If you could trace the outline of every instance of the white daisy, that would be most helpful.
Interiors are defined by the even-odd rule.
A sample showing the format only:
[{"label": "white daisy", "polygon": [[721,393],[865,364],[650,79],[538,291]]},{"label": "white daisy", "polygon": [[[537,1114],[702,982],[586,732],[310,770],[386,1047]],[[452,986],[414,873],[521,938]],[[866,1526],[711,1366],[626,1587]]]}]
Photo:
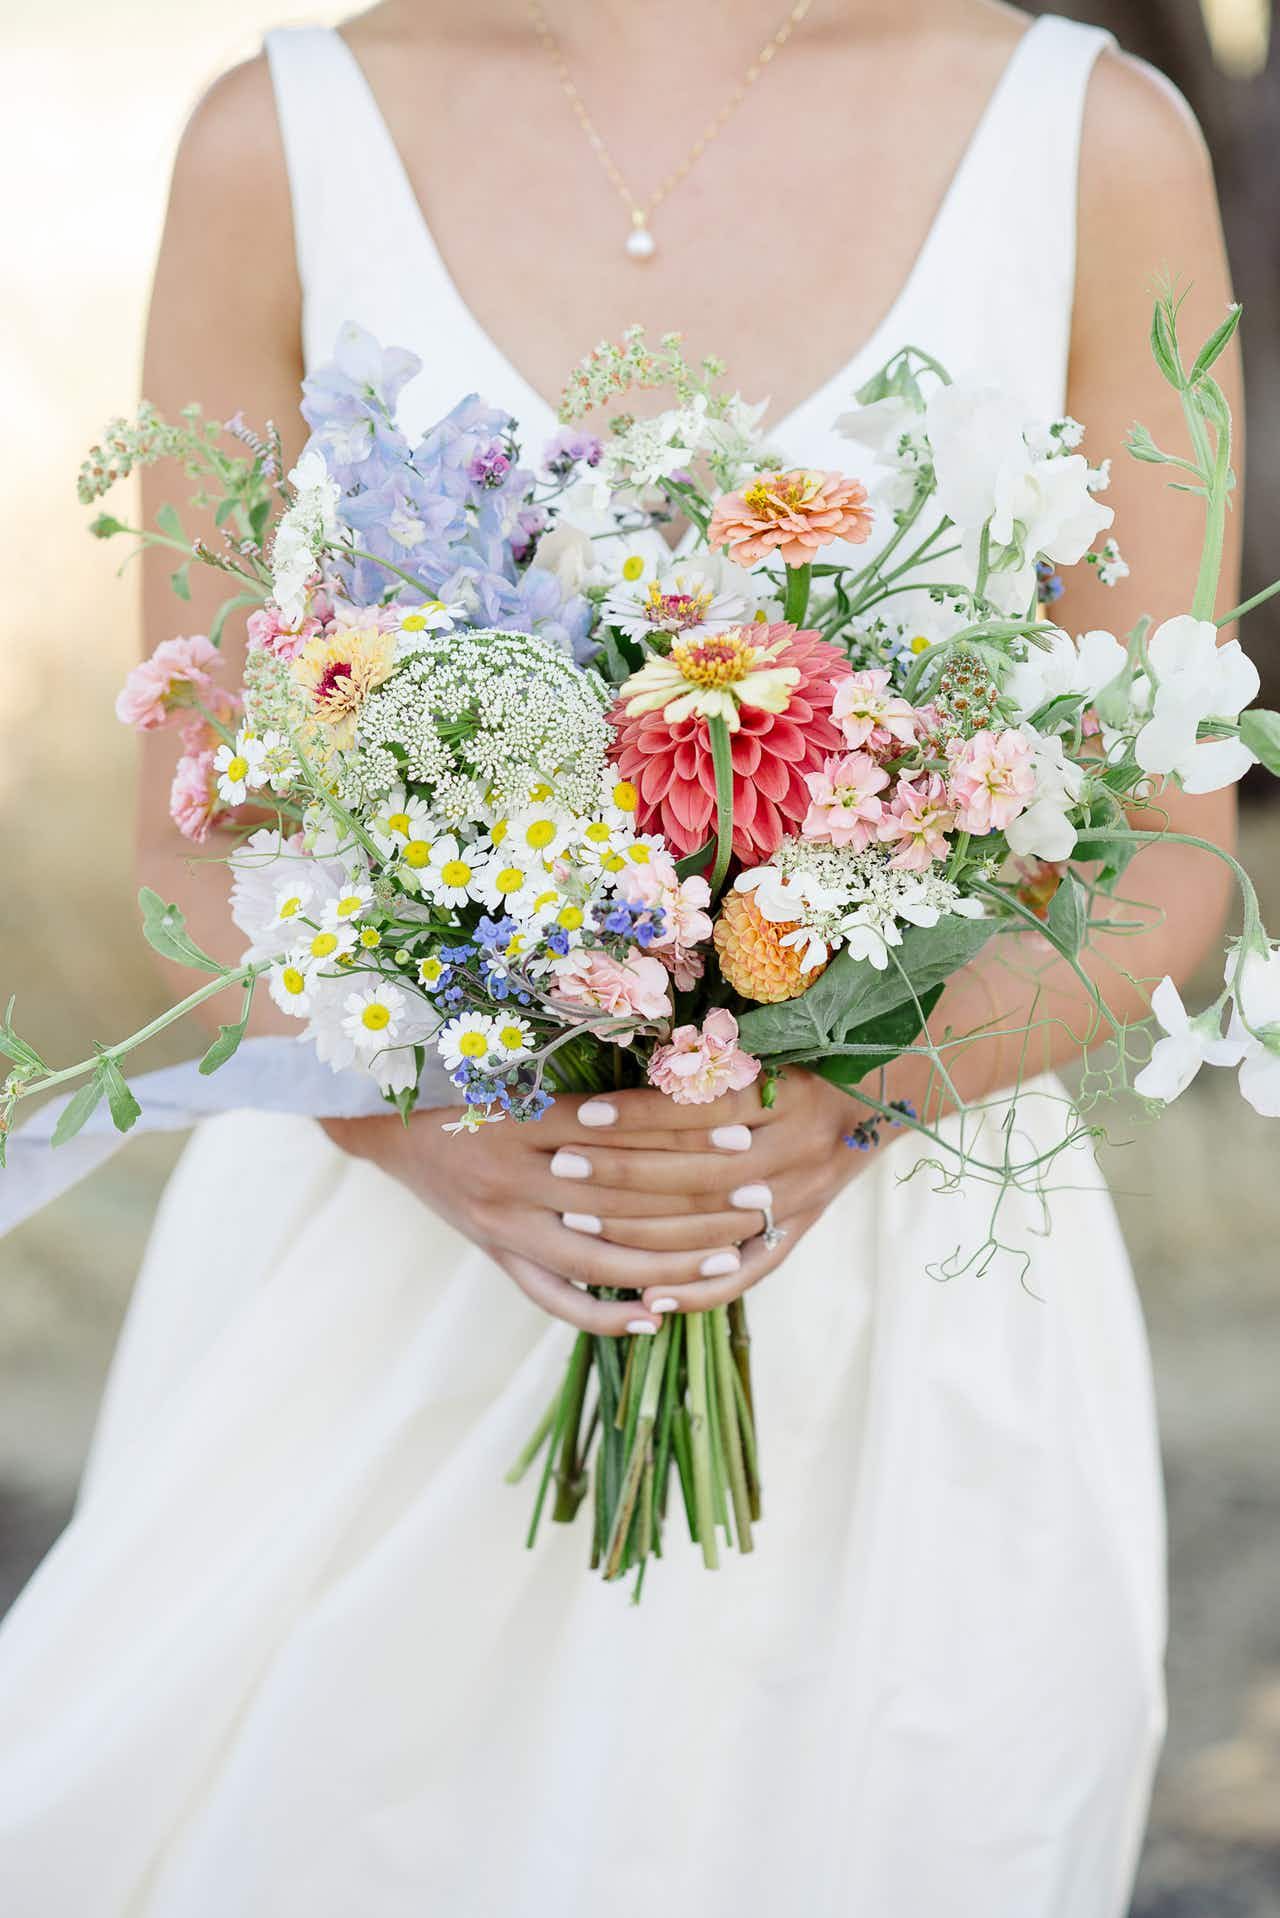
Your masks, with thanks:
[{"label": "white daisy", "polygon": [[505,844],[489,855],[477,873],[475,894],[492,912],[500,909],[519,919],[530,911],[534,899],[546,889],[547,873],[542,861],[535,863],[522,858]]},{"label": "white daisy", "polygon": [[466,1106],[462,1110],[457,1118],[442,1125],[441,1130],[450,1135],[473,1134],[485,1125],[501,1122],[506,1116],[500,1108],[494,1107]]},{"label": "white daisy", "polygon": [[309,973],[317,967],[332,968],[354,947],[356,939],[355,929],[347,922],[338,925],[321,927],[312,931],[307,939],[296,948],[293,956],[294,962]]},{"label": "white daisy", "polygon": [[[470,849],[461,847],[456,835],[446,834],[426,845],[423,841],[409,840],[404,847],[402,857],[424,895],[438,905],[457,907],[483,896],[479,870]],[[426,858],[420,850],[425,846]]]},{"label": "white daisy", "polygon": [[503,852],[517,859],[552,861],[568,843],[574,827],[571,817],[546,801],[524,808],[510,816],[505,822],[505,830],[497,843]]},{"label": "white daisy", "polygon": [[241,729],[233,744],[223,743],[217,749],[214,759],[218,792],[225,804],[232,806],[243,804],[250,789],[263,783],[261,770],[266,751],[263,740],[249,730]]},{"label": "white daisy", "polygon": [[272,968],[268,976],[268,989],[273,1002],[284,1012],[292,1016],[306,1016],[311,1010],[310,984],[306,971],[293,960],[287,958],[280,966]]},{"label": "white daisy", "polygon": [[362,988],[346,994],[343,1029],[358,1051],[367,1055],[393,1044],[399,1036],[401,1018],[405,1008],[405,994],[390,983],[380,982],[374,986]]},{"label": "white daisy", "polygon": [[687,558],[653,573],[643,571],[622,580],[605,599],[601,611],[602,620],[634,639],[651,640],[659,633],[692,637],[717,634],[752,618],[755,602],[743,586],[742,569],[735,569],[736,578],[725,575],[718,555]]},{"label": "white daisy", "polygon": [[459,603],[446,603],[438,599],[431,599],[419,605],[406,606],[395,630],[397,645],[397,660],[407,658],[427,643],[433,634],[451,631],[457,624],[468,617],[467,607]]},{"label": "white daisy", "polygon": [[508,1015],[495,1020],[495,1041],[500,1054],[506,1063],[511,1063],[526,1056],[533,1049],[535,1037],[534,1030],[528,1021],[515,1015]]},{"label": "white daisy", "polygon": [[416,795],[409,795],[403,785],[398,785],[380,802],[368,822],[368,830],[385,857],[395,857],[410,840],[425,840],[428,844],[434,835],[431,811],[426,802]]},{"label": "white daisy", "polygon": [[446,1068],[452,1073],[465,1063],[475,1066],[481,1066],[498,1058],[497,1021],[490,1016],[478,1013],[467,1013],[450,1020],[439,1033],[436,1043]]},{"label": "white daisy", "polygon": [[373,894],[372,886],[366,883],[353,882],[348,889],[339,893],[325,903],[321,916],[321,926],[330,929],[356,919],[372,901]]}]

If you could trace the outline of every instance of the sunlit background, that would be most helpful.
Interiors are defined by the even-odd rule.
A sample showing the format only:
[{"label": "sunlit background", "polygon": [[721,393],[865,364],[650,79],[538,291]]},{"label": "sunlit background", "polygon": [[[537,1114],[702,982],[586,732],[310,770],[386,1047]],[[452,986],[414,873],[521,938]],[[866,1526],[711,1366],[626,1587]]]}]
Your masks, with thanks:
[{"label": "sunlit background", "polygon": [[[137,393],[143,314],[176,138],[200,88],[290,14],[267,0],[6,0],[0,34],[5,100],[0,139],[6,189],[0,377],[9,425],[0,473],[4,646],[0,686],[0,990],[17,992],[26,1031],[62,1058],[139,1024],[161,1004],[135,924],[128,829],[133,743],[111,718],[111,700],[137,645],[135,588],[116,578],[117,550],[90,541],[72,483],[85,448],[111,413],[130,410]],[[1198,1085],[1158,1132],[1121,1133],[1108,1161],[1132,1245],[1155,1348],[1171,1506],[1174,1578],[1173,1725],[1134,1918],[1256,1918],[1280,1912],[1280,1496],[1275,1378],[1280,1329],[1276,1139],[1246,1113],[1225,1075]],[[179,1145],[146,1140],[0,1247],[0,1610],[64,1521],[151,1213]],[[1106,0],[1055,9],[1112,25],[1125,45],[1164,66],[1193,101],[1214,148],[1246,326],[1250,398],[1250,571],[1256,586],[1280,568],[1280,245],[1280,82],[1266,0]],[[1280,824],[1257,800],[1246,813],[1247,862],[1263,879],[1272,925],[1280,925]],[[1251,625],[1249,644],[1270,677],[1269,704],[1280,704],[1280,618]],[[349,9],[320,4],[294,17],[330,22]]]}]

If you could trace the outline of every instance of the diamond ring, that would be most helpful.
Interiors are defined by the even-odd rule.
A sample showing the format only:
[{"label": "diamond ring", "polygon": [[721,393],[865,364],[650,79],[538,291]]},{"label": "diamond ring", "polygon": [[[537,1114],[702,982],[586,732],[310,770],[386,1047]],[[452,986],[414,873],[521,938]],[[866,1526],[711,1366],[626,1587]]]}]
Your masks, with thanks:
[{"label": "diamond ring", "polygon": [[776,1225],[771,1201],[766,1201],[761,1208],[764,1219],[764,1226],[761,1236],[765,1248],[770,1251],[774,1250],[788,1237],[788,1227]]}]

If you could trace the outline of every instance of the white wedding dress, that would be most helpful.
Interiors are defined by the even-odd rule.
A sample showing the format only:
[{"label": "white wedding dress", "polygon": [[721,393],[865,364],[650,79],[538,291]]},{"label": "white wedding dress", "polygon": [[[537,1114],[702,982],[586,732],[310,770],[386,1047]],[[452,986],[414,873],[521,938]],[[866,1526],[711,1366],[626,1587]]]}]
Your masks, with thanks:
[{"label": "white wedding dress", "polygon": [[[777,1274],[750,1295],[766,1502],[755,1555],[707,1575],[675,1525],[638,1608],[586,1571],[586,1529],[546,1526],[535,1552],[522,1547],[532,1488],[502,1481],[558,1381],[571,1337],[398,1184],[339,1153],[311,1120],[235,1112],[201,1126],[168,1189],[113,1372],[79,1511],[0,1633],[0,1907],[13,1918],[493,1918],[1118,1918],[1126,1907],[1162,1725],[1162,1517],[1148,1352],[1115,1216],[1087,1152],[1069,1160],[1049,1237],[1030,1198],[1011,1199],[1000,1228],[1033,1251],[1025,1283],[1011,1261],[943,1282],[938,1262],[986,1236],[990,1189],[938,1196],[928,1174],[900,1183],[918,1148],[905,1138],[867,1167]],[[793,458],[849,469],[855,450],[830,430],[856,383],[908,339],[959,369],[987,365],[1044,417],[1062,412],[1072,299],[1077,149],[1088,74],[1105,35],[1049,17],[1028,31],[995,93],[899,300],[852,362],[775,429]],[[293,191],[309,362],[322,360],[348,317],[424,358],[407,405],[421,427],[471,388],[512,410],[536,452],[553,417],[467,311],[434,246],[376,105],[341,38],[305,29],[269,41]],[[1025,1102],[1026,1131],[1048,1141],[1062,1124],[1052,1081]]]}]

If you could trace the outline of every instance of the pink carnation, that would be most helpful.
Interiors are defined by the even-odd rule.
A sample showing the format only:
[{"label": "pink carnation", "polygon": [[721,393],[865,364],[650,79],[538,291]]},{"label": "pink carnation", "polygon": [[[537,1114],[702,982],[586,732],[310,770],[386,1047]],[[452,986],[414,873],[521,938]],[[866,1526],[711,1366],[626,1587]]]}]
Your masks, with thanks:
[{"label": "pink carnation", "polygon": [[[632,954],[622,961],[601,950],[579,947],[556,961],[553,969],[555,997],[564,1004],[603,1012],[614,1018],[627,1018],[646,1024],[668,1018],[672,1011],[667,968],[656,958]],[[630,1029],[619,1029],[606,1035],[614,1044],[629,1044],[635,1033]]]},{"label": "pink carnation", "polygon": [[296,657],[311,637],[321,630],[321,621],[314,617],[305,618],[296,628],[284,624],[276,607],[269,605],[257,609],[249,615],[247,622],[249,647],[254,650],[266,650],[281,660],[290,661]]},{"label": "pink carnation", "polygon": [[678,990],[689,990],[702,976],[705,960],[697,948],[712,937],[712,921],[706,909],[711,901],[708,881],[697,874],[680,880],[673,860],[664,852],[654,852],[647,864],[629,865],[618,876],[616,892],[627,903],[661,910],[664,916],[664,932],[653,940],[649,948],[671,971]]},{"label": "pink carnation", "polygon": [[727,1092],[745,1089],[756,1079],[761,1063],[738,1046],[738,1024],[733,1014],[723,1008],[708,1011],[701,1030],[691,1024],[676,1028],[669,1044],[657,1047],[649,1063],[649,1082],[679,1103],[707,1104]]},{"label": "pink carnation", "polygon": [[940,775],[932,773],[916,780],[900,779],[894,792],[890,807],[880,822],[878,836],[881,842],[896,844],[897,849],[889,863],[896,869],[923,871],[934,861],[946,857],[949,849],[946,833],[955,826],[955,817],[947,802],[947,789]]},{"label": "pink carnation", "polygon": [[219,806],[213,748],[187,753],[179,759],[170,791],[169,806],[170,817],[183,835],[196,843],[203,843],[212,827],[224,816],[224,810]]},{"label": "pink carnation", "polygon": [[1018,730],[1006,729],[997,735],[989,730],[980,731],[967,740],[951,739],[946,747],[950,761],[949,792],[959,830],[979,836],[1005,829],[1028,805],[1036,792],[1030,742]]},{"label": "pink carnation", "polygon": [[802,836],[813,841],[862,850],[875,839],[884,804],[877,795],[889,782],[889,774],[866,752],[853,752],[826,760],[820,771],[805,775],[812,801],[801,827]]},{"label": "pink carnation", "polygon": [[217,648],[203,635],[187,637],[177,637],[160,643],[149,658],[131,669],[115,703],[116,718],[140,731],[151,731],[165,726],[175,711],[190,703],[192,697],[208,704],[217,693],[210,673],[221,664]]},{"label": "pink carnation", "polygon": [[847,745],[852,749],[862,749],[878,756],[890,756],[915,743],[917,736],[917,715],[906,698],[886,692],[891,677],[886,669],[871,669],[853,673],[839,683],[832,705],[832,717],[842,727]]}]

